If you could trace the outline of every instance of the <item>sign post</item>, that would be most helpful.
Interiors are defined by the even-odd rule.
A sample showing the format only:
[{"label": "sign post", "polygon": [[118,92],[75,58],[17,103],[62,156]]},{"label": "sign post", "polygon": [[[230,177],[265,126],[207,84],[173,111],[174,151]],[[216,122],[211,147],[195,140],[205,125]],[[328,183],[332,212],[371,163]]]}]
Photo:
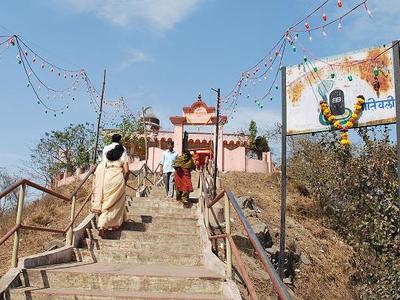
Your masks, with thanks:
[{"label": "sign post", "polygon": [[400,115],[400,50],[399,43],[400,41],[394,41],[393,44],[393,54],[394,76],[395,91],[396,105],[396,124],[397,146],[397,170],[399,182],[398,191],[398,199],[400,199],[400,143],[399,145],[400,137],[400,121],[399,123]]},{"label": "sign post", "polygon": [[282,109],[281,144],[281,193],[280,216],[280,246],[278,268],[280,278],[283,279],[284,277],[285,248],[286,222],[286,208],[287,186],[287,163],[286,159],[287,131],[287,114],[286,83],[286,67],[281,67],[281,76],[282,80],[281,84],[282,94]]}]

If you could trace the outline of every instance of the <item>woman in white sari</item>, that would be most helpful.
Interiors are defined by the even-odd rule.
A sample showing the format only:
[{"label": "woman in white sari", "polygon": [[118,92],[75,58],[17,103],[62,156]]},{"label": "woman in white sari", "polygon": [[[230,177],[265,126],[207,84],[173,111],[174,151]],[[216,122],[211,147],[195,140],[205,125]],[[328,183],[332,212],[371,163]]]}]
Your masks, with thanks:
[{"label": "woman in white sari", "polygon": [[97,167],[95,173],[95,186],[92,207],[92,211],[100,214],[98,220],[99,235],[102,236],[105,230],[111,229],[112,230],[118,229],[126,219],[125,200],[125,185],[128,175],[129,177],[127,164],[123,146],[119,144],[113,149],[108,151],[105,158]]}]

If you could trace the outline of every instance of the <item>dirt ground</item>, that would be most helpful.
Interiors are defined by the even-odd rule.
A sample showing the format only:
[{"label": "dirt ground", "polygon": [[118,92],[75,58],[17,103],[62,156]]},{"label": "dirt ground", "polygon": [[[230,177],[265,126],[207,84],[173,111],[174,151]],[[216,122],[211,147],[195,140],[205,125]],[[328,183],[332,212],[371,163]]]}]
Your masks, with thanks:
[{"label": "dirt ground", "polygon": [[[351,275],[355,272],[351,264],[354,253],[351,247],[344,243],[334,231],[325,226],[318,205],[310,198],[301,196],[297,190],[289,185],[287,201],[287,210],[286,247],[300,251],[307,259],[305,264],[300,261],[296,264],[296,273],[293,283],[290,287],[296,299],[355,299],[350,282]],[[249,217],[250,223],[262,222],[266,224],[271,235],[275,246],[279,247],[280,201],[279,177],[264,174],[232,173],[222,175],[222,187],[232,190],[236,197],[251,196],[262,210],[257,217]],[[241,255],[255,286],[260,299],[276,299],[275,294],[270,290],[272,289],[268,274],[264,272],[261,263],[249,249],[244,249],[241,245]],[[244,236],[244,231],[238,218],[236,216],[233,234],[240,234]],[[246,299],[247,292],[244,286],[240,286],[242,294]]]}]

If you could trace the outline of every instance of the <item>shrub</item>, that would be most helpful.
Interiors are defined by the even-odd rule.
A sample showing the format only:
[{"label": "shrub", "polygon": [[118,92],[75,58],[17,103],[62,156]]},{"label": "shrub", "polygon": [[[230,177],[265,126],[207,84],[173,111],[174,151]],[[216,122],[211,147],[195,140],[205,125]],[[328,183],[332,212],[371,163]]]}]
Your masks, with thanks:
[{"label": "shrub", "polygon": [[359,145],[348,147],[341,146],[338,142],[338,133],[318,134],[314,137],[298,138],[292,142],[292,151],[289,161],[289,174],[296,184],[306,187],[318,201],[324,214],[329,218],[332,227],[348,240],[359,254],[359,259],[356,263],[361,272],[353,277],[353,283],[358,287],[360,299],[392,299],[400,285],[399,275],[400,271],[399,257],[400,253],[400,224],[396,148],[390,141],[388,127],[381,132],[374,128],[368,130],[364,128],[357,131],[362,141]]}]

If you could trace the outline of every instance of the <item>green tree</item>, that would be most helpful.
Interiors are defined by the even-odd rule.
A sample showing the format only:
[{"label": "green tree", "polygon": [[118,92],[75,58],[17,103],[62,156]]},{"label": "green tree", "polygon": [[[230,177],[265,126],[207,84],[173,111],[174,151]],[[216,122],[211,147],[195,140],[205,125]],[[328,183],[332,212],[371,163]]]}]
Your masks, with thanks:
[{"label": "green tree", "polygon": [[254,150],[256,137],[258,131],[256,122],[253,120],[251,120],[249,126],[249,148],[253,150]]},{"label": "green tree", "polygon": [[137,155],[144,155],[145,151],[144,140],[143,136],[144,128],[143,124],[140,119],[132,117],[124,117],[121,122],[121,123],[117,125],[115,130],[111,130],[104,133],[104,137],[103,138],[105,143],[107,144],[111,143],[111,136],[115,133],[119,133],[122,138],[121,142],[126,147]]},{"label": "green tree", "polygon": [[251,120],[249,126],[249,136],[248,141],[250,150],[248,154],[250,158],[254,158],[261,159],[262,157],[262,153],[264,152],[268,152],[270,149],[268,143],[267,137],[265,135],[257,136],[258,130],[256,122],[253,120]]},{"label": "green tree", "polygon": [[50,132],[46,132],[44,136],[39,142],[31,151],[30,169],[39,177],[47,183],[52,183],[55,175],[63,171],[74,172],[79,167],[84,168],[88,168],[90,164],[90,159],[93,148],[95,136],[94,128],[92,124],[86,123],[84,124],[71,124],[63,130],[54,130]]}]

